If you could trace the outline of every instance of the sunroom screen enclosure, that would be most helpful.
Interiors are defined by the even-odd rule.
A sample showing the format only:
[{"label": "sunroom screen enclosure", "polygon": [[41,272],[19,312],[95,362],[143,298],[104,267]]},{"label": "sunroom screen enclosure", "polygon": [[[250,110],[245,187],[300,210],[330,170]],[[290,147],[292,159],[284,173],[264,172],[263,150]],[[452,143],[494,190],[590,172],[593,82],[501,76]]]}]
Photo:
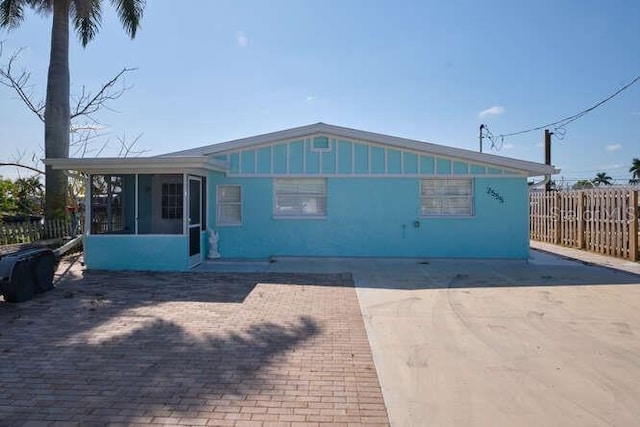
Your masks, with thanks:
[{"label": "sunroom screen enclosure", "polygon": [[[161,246],[169,244],[178,246],[172,252],[180,260],[180,239],[185,240],[186,246],[184,258],[188,260],[188,267],[201,262],[206,231],[206,205],[203,201],[203,189],[206,185],[206,177],[187,174],[93,174],[89,176],[90,188],[90,205],[87,211],[90,237],[88,246],[97,241],[102,245],[107,239],[120,237],[123,247],[132,244],[121,240],[126,235],[137,235],[135,244],[140,243],[139,236],[146,235],[150,239],[148,243]],[[138,258],[151,256],[152,250],[138,254]]]},{"label": "sunroom screen enclosure", "polygon": [[[178,174],[124,174],[122,175],[91,175],[91,207],[90,212],[91,234],[184,234],[185,194],[184,175]],[[197,203],[197,209],[200,210],[200,196],[196,196],[189,202],[192,209]],[[196,212],[191,215],[199,225],[202,212]],[[192,183],[194,178],[189,178]]]},{"label": "sunroom screen enclosure", "polygon": [[91,186],[90,229],[90,234],[135,234],[135,228],[135,186],[135,175],[95,175],[90,177]]}]

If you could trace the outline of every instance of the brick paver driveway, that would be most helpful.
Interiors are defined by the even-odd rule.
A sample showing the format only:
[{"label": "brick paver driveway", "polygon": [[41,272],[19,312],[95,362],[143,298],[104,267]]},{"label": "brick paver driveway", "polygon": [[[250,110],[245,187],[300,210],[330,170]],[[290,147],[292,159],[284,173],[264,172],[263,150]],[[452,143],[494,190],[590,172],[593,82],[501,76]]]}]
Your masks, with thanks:
[{"label": "brick paver driveway", "polygon": [[25,304],[9,304],[0,300],[0,425],[94,423],[252,426],[314,424],[388,424],[388,419],[350,274],[298,274],[128,273],[82,272],[74,266],[60,281],[56,289]]}]

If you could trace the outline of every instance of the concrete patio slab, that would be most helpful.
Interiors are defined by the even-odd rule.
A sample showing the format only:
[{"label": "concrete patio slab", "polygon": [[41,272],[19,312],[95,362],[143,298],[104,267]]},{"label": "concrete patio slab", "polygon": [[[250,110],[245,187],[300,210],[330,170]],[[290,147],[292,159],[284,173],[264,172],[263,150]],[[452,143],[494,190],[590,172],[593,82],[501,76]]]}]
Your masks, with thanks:
[{"label": "concrete patio slab", "polygon": [[576,263],[556,262],[538,264],[520,263],[435,261],[427,265],[414,266],[411,276],[415,278],[413,286],[395,279],[402,269],[372,268],[370,274],[355,274],[362,309],[392,424],[400,426],[464,426],[468,425],[517,426],[557,425],[570,426],[599,425],[634,425],[640,417],[640,363],[636,356],[640,350],[640,282],[638,278]]},{"label": "concrete patio slab", "polygon": [[85,272],[75,264],[64,263],[60,266],[57,288],[25,304],[0,303],[0,425],[85,425],[89,424],[150,425],[283,426],[310,425],[389,425],[351,274],[237,274],[203,273]]}]

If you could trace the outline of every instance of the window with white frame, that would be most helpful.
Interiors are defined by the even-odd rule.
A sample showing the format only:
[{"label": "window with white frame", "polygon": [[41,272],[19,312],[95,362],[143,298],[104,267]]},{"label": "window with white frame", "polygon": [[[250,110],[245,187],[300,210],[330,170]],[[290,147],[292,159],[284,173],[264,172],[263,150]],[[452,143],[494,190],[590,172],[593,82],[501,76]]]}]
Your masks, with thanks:
[{"label": "window with white frame", "polygon": [[242,222],[242,191],[240,185],[219,185],[217,188],[217,195],[216,199],[217,207],[217,225],[240,225]]},{"label": "window with white frame", "polygon": [[326,216],[326,203],[327,195],[325,179],[303,178],[297,179],[275,179],[274,184],[274,217],[291,218],[305,218],[322,217]]},{"label": "window with white frame", "polygon": [[422,179],[420,189],[420,212],[421,216],[469,216],[473,215],[473,187],[471,179]]},{"label": "window with white frame", "polygon": [[161,187],[161,215],[162,219],[183,219],[183,183],[163,183]]}]

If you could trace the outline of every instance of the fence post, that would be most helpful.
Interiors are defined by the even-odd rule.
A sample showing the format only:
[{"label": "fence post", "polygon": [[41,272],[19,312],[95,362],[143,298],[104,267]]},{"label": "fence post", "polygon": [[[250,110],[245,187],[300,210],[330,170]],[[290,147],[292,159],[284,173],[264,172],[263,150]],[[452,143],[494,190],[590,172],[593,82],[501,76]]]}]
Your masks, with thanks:
[{"label": "fence post", "polygon": [[579,190],[578,194],[577,213],[576,211],[577,219],[577,243],[578,249],[584,249],[585,239],[584,237],[585,229],[584,200],[584,190]]},{"label": "fence post", "polygon": [[631,190],[630,195],[630,204],[629,208],[630,220],[629,253],[629,257],[632,261],[636,261],[638,258],[638,190]]},{"label": "fence post", "polygon": [[555,244],[559,244],[561,235],[561,219],[560,198],[560,194],[556,191],[554,194],[553,213],[554,229],[554,233],[553,240]]}]

